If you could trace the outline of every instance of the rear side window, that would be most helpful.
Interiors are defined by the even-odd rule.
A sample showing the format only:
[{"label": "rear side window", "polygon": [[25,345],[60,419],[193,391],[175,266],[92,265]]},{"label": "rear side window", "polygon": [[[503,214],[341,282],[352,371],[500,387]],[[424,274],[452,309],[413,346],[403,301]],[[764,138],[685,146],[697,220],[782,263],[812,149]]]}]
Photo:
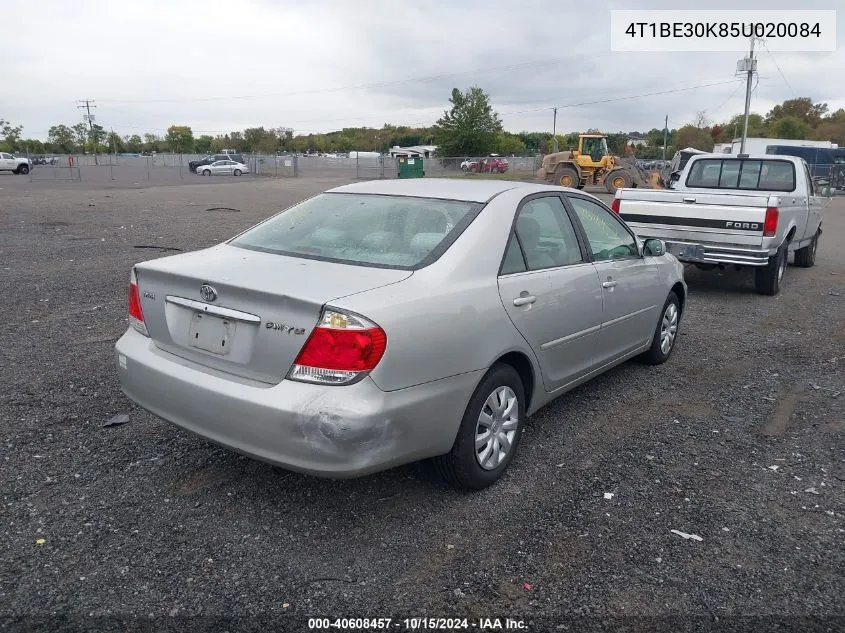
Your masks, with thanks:
[{"label": "rear side window", "polygon": [[299,203],[228,242],[234,246],[289,256],[351,264],[411,270],[427,265],[439,257],[475,217],[483,206],[479,203],[414,197],[361,194],[326,193]]},{"label": "rear side window", "polygon": [[796,185],[796,177],[793,163],[782,160],[767,160],[709,159],[693,161],[686,183],[689,188],[736,189],[755,191],[780,191],[789,192],[794,190]]}]

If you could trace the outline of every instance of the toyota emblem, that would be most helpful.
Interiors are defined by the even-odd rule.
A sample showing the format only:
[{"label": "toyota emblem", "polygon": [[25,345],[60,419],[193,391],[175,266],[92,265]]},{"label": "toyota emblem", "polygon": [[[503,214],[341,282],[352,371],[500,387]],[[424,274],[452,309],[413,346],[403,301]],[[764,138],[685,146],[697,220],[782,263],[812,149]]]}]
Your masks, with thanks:
[{"label": "toyota emblem", "polygon": [[207,302],[212,302],[216,300],[217,296],[217,292],[214,287],[208,284],[203,284],[200,289],[200,295],[203,300]]}]

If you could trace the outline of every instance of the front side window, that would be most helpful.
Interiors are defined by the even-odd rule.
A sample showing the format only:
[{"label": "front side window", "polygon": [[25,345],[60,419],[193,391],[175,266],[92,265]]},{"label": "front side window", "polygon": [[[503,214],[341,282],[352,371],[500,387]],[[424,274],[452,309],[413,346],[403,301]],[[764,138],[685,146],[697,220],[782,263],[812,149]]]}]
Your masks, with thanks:
[{"label": "front side window", "polygon": [[515,228],[526,264],[531,271],[574,264],[583,261],[575,231],[566,213],[560,198],[555,196],[530,199],[521,207]]},{"label": "front side window", "polygon": [[430,263],[440,256],[474,218],[482,207],[481,203],[400,196],[335,193],[324,193],[294,206],[228,242],[234,246],[289,256],[360,265],[413,270]]},{"label": "front side window", "polygon": [[612,212],[594,202],[582,198],[570,197],[570,201],[583,228],[590,246],[595,261],[603,261],[635,257],[640,255],[634,238],[615,217]]}]

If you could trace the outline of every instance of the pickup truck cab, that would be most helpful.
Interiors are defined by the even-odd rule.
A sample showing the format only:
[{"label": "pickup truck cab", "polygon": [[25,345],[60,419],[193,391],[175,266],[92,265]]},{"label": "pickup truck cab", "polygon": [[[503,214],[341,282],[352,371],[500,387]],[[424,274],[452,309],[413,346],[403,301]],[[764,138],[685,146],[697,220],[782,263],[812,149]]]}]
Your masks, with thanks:
[{"label": "pickup truck cab", "polygon": [[15,174],[20,174],[24,175],[28,174],[31,168],[29,159],[16,157],[12,154],[4,152],[0,152],[0,171],[10,171]]},{"label": "pickup truck cab", "polygon": [[759,294],[774,295],[779,292],[789,254],[794,253],[795,266],[808,267],[814,266],[817,247],[822,230],[822,199],[816,194],[808,166],[803,159],[791,156],[759,155],[698,154],[691,157],[671,190],[619,189],[611,206],[642,239],[654,238],[664,240],[667,250],[683,262],[707,270],[733,265],[739,268],[747,266],[755,268],[755,287]]}]

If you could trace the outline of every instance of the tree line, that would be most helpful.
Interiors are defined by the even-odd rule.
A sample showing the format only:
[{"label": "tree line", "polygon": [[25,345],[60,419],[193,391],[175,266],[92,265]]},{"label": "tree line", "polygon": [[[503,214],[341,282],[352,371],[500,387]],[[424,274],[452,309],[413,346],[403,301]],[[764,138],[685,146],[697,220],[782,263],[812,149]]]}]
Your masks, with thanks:
[{"label": "tree line", "polygon": [[[462,92],[455,87],[449,99],[450,106],[432,127],[414,127],[385,124],[382,128],[354,127],[322,134],[292,134],[288,129],[255,127],[213,136],[205,134],[195,136],[189,125],[171,125],[164,135],[149,133],[120,136],[96,124],[59,124],[50,126],[46,140],[23,137],[23,127],[0,118],[0,150],[30,154],[115,153],[138,153],[169,152],[189,154],[202,154],[231,149],[246,153],[379,151],[384,152],[395,146],[436,145],[439,156],[480,156],[496,153],[504,155],[531,155],[551,152],[554,140],[550,132],[508,132],[503,129],[501,118],[492,107],[489,97],[480,87],[473,86]],[[845,110],[841,109],[831,113],[826,103],[815,103],[808,97],[787,100],[764,115],[753,113],[749,116],[748,136],[756,137],[826,140],[845,146]],[[695,120],[668,132],[667,157],[684,146],[711,152],[716,143],[731,141],[742,133],[743,116],[739,114],[719,123],[709,121],[706,112],[699,112]],[[631,154],[647,159],[659,158],[663,155],[664,130],[654,128],[646,132],[616,132],[607,134],[609,150],[616,155]],[[556,136],[560,150],[577,147],[579,131]],[[632,136],[645,139],[645,145],[635,146],[628,143]],[[586,133],[599,133],[597,129],[588,129]]]}]

